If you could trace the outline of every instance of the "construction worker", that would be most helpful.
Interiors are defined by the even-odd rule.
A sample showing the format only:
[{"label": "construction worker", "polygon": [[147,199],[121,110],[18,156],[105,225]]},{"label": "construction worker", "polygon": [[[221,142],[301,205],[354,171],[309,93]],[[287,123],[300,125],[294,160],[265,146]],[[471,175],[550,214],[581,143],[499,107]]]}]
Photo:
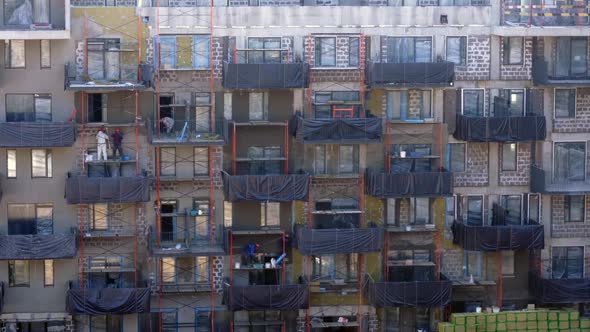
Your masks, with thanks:
[{"label": "construction worker", "polygon": [[161,124],[162,123],[167,134],[170,134],[173,128],[174,124],[174,120],[170,117],[167,116],[160,119]]},{"label": "construction worker", "polygon": [[105,133],[105,131],[102,127],[98,132],[96,136],[97,142],[97,160],[101,160],[101,155],[103,156],[103,160],[107,160],[108,159],[107,154],[107,144],[109,140],[109,136]]},{"label": "construction worker", "polygon": [[116,128],[115,132],[110,136],[113,140],[113,158],[115,159],[117,156],[117,152],[119,153],[119,157],[120,159],[123,155],[122,146],[123,133],[122,135],[120,128]]},{"label": "construction worker", "polygon": [[251,243],[244,246],[243,250],[242,255],[243,264],[246,266],[250,266],[251,265],[257,261],[256,256],[256,250],[260,249],[260,244],[256,243],[256,244]]}]

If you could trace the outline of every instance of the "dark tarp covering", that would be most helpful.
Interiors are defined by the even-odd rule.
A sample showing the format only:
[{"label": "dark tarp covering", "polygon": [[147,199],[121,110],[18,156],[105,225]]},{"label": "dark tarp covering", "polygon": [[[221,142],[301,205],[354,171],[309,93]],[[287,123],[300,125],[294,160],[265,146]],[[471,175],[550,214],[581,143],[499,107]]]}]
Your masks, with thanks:
[{"label": "dark tarp covering", "polygon": [[447,196],[452,195],[453,191],[452,180],[452,173],[448,172],[430,172],[408,173],[381,173],[367,172],[365,190],[367,194],[377,197],[387,198],[404,197],[428,197]]},{"label": "dark tarp covering", "polygon": [[307,309],[309,305],[308,301],[309,297],[309,289],[308,285],[300,284],[295,285],[261,285],[239,286],[231,286],[226,288],[227,294],[227,301],[228,309],[232,311],[247,310],[290,310]]},{"label": "dark tarp covering", "polygon": [[8,235],[0,236],[0,260],[31,260],[52,259],[71,258],[76,256],[76,237],[74,233],[42,235],[37,234],[23,235]]},{"label": "dark tarp covering", "polygon": [[74,123],[70,122],[61,123],[45,122],[6,122],[0,124],[0,147],[10,148],[15,147],[68,147],[73,145],[75,140],[75,132]]},{"label": "dark tarp covering", "polygon": [[370,85],[380,85],[418,87],[441,86],[452,86],[455,74],[454,64],[450,62],[439,62],[435,63],[374,63],[370,65],[369,82]]},{"label": "dark tarp covering", "polygon": [[590,279],[545,279],[541,278],[532,272],[529,276],[529,285],[531,292],[538,301],[542,303],[585,303],[590,302]]},{"label": "dark tarp covering", "polygon": [[344,254],[353,253],[363,253],[378,252],[382,250],[383,236],[383,230],[379,228],[349,229],[310,229],[301,227],[296,230],[295,248],[299,250],[302,255],[313,255]]},{"label": "dark tarp covering", "polygon": [[307,88],[309,85],[308,79],[309,65],[304,63],[265,64],[247,64],[243,63],[237,64],[227,62],[223,80],[224,88],[235,89],[280,89]]},{"label": "dark tarp covering", "polygon": [[68,290],[66,302],[66,310],[71,314],[107,315],[116,314],[150,313],[150,288],[104,288],[98,289],[86,288],[84,289],[72,289]]},{"label": "dark tarp covering", "polygon": [[471,226],[458,221],[454,221],[452,226],[453,238],[453,243],[459,245],[464,249],[478,251],[523,250],[544,249],[544,226],[539,224],[525,225]]},{"label": "dark tarp covering", "polygon": [[382,118],[352,118],[306,119],[299,117],[295,127],[290,129],[295,132],[297,139],[305,143],[326,143],[349,142],[377,142],[381,141],[382,135]]},{"label": "dark tarp covering", "polygon": [[99,177],[73,176],[66,179],[66,198],[68,204],[103,203],[146,202],[150,200],[150,185],[149,178],[141,176],[135,177]]},{"label": "dark tarp covering", "polygon": [[471,117],[458,114],[456,121],[456,128],[453,135],[455,139],[471,142],[522,142],[529,141],[544,140],[546,136],[546,121],[544,116],[535,116],[537,115],[523,116],[489,117]]},{"label": "dark tarp covering", "polygon": [[290,175],[243,175],[233,176],[226,173],[222,173],[224,188],[225,200],[232,202],[242,201],[271,202],[287,202],[297,200],[307,200],[309,193],[309,175],[304,174]]},{"label": "dark tarp covering", "polygon": [[451,301],[452,287],[452,282],[447,280],[439,281],[422,281],[400,282],[376,282],[368,281],[367,295],[370,303],[378,308],[395,307],[440,307],[448,305]]}]

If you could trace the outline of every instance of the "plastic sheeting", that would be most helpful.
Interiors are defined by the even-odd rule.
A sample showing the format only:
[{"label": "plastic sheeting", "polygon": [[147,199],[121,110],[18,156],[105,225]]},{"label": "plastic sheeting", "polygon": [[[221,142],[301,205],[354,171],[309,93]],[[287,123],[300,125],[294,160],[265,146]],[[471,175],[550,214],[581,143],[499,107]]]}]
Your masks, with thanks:
[{"label": "plastic sheeting", "polygon": [[141,176],[135,177],[97,177],[95,178],[83,176],[73,176],[66,179],[66,198],[68,204],[103,203],[119,203],[146,202],[150,200],[150,183],[149,178]]},{"label": "plastic sheeting", "polygon": [[544,226],[539,224],[525,225],[493,226],[471,226],[463,224],[462,222],[454,221],[452,226],[453,238],[453,243],[460,245],[464,250],[485,251],[490,251],[511,250],[509,251],[523,250],[544,249]]},{"label": "plastic sheeting", "polygon": [[452,177],[452,173],[448,172],[431,172],[409,173],[378,173],[368,172],[366,177],[365,192],[370,195],[377,197],[387,198],[406,197],[430,197],[449,196],[453,194]]},{"label": "plastic sheeting", "polygon": [[449,62],[439,62],[435,63],[374,63],[370,65],[369,84],[373,86],[377,86],[382,85],[387,86],[410,87],[424,87],[447,86],[452,86],[454,81],[455,75],[454,63]]},{"label": "plastic sheeting", "polygon": [[296,200],[307,200],[309,193],[309,175],[304,174],[300,175],[245,175],[233,176],[226,173],[222,173],[223,177],[225,200],[232,202],[245,201],[268,202],[288,202]]},{"label": "plastic sheeting", "polygon": [[360,253],[381,252],[383,241],[383,230],[379,228],[349,229],[316,229],[298,228],[296,231],[295,247],[304,255],[318,255]]},{"label": "plastic sheeting", "polygon": [[74,233],[67,233],[65,234],[39,235],[8,235],[0,236],[0,260],[31,260],[52,259],[71,258],[76,256],[76,237]]},{"label": "plastic sheeting", "polygon": [[381,141],[382,135],[382,118],[344,118],[322,119],[305,119],[301,117],[297,117],[297,122],[291,122],[295,127],[290,130],[295,133],[297,139],[305,143],[313,143],[311,144],[324,143],[353,142],[377,143]]},{"label": "plastic sheeting", "polygon": [[309,85],[308,77],[309,65],[304,63],[265,64],[247,64],[243,63],[239,64],[227,63],[223,81],[224,88],[235,89],[280,89],[307,88]]},{"label": "plastic sheeting", "polygon": [[116,314],[150,313],[150,288],[108,288],[96,289],[86,288],[84,289],[72,289],[68,290],[66,302],[66,310],[71,314],[107,315]]},{"label": "plastic sheeting", "polygon": [[453,135],[455,139],[471,142],[524,142],[529,141],[544,140],[546,136],[546,121],[544,116],[517,116],[495,117],[471,117],[458,114],[456,121],[456,128]]},{"label": "plastic sheeting", "polygon": [[375,282],[369,281],[368,285],[367,294],[370,303],[378,308],[397,307],[441,307],[450,304],[452,292],[452,282],[447,280],[439,281],[423,281],[401,282]]},{"label": "plastic sheeting", "polygon": [[299,284],[295,285],[262,285],[240,286],[231,286],[226,288],[228,309],[233,311],[246,310],[290,310],[307,309],[309,305],[309,289],[308,285]]},{"label": "plastic sheeting", "polygon": [[75,140],[75,130],[74,123],[70,122],[63,123],[43,122],[6,122],[0,124],[0,147],[10,148],[23,147],[68,147],[73,145]]},{"label": "plastic sheeting", "polygon": [[544,279],[531,273],[529,280],[529,287],[531,292],[538,301],[542,303],[571,303],[590,302],[590,279]]}]

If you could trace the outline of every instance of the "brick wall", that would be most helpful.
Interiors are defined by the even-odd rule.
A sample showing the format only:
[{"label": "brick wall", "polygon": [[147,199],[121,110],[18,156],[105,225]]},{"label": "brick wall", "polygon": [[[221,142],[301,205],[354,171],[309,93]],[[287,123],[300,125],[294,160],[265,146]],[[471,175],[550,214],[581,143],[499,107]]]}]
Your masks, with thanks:
[{"label": "brick wall", "polygon": [[[569,133],[590,132],[590,89],[586,88],[578,88],[576,91],[576,114],[575,118],[555,118],[553,121],[553,131],[559,133]],[[552,112],[554,116],[554,108]]]},{"label": "brick wall", "polygon": [[500,76],[502,80],[530,80],[531,78],[532,59],[533,49],[533,42],[532,38],[525,38],[523,50],[524,50],[523,60],[523,64],[513,65],[504,65],[504,38],[501,38],[500,43]]},{"label": "brick wall", "polygon": [[499,172],[499,184],[505,186],[521,186],[528,185],[529,181],[530,168],[531,160],[531,143],[517,143],[517,166],[516,171],[501,171],[502,155],[500,150],[499,157],[499,164],[498,168]]},{"label": "brick wall", "polygon": [[462,249],[449,249],[445,250],[442,256],[442,272],[445,276],[451,280],[459,280],[463,279],[464,272],[463,267],[464,262],[463,251]]},{"label": "brick wall", "polygon": [[465,66],[455,66],[455,72],[456,80],[460,81],[463,80],[488,80],[490,77],[490,69],[491,53],[490,46],[491,42],[489,36],[467,36],[467,61]]},{"label": "brick wall", "polygon": [[487,186],[489,181],[488,172],[488,159],[489,147],[488,143],[467,143],[466,159],[466,167],[465,172],[454,173],[454,186],[459,187],[464,187],[468,186],[472,187],[483,186]]},{"label": "brick wall", "polygon": [[551,236],[557,238],[571,238],[590,237],[590,195],[585,196],[585,222],[565,222],[565,214],[564,205],[565,199],[563,195],[551,195]]}]

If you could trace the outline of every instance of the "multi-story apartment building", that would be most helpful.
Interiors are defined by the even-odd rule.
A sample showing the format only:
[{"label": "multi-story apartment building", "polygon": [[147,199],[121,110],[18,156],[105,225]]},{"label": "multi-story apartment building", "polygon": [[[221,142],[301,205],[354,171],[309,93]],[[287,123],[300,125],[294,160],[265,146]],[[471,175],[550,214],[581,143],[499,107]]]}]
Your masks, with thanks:
[{"label": "multi-story apartment building", "polygon": [[5,65],[0,70],[0,273],[0,326],[7,331],[402,331],[431,331],[452,312],[476,311],[476,307],[524,308],[529,304],[574,308],[589,316],[588,245],[588,160],[590,56],[588,2],[472,0],[265,1],[79,0],[2,0],[0,23]]}]

